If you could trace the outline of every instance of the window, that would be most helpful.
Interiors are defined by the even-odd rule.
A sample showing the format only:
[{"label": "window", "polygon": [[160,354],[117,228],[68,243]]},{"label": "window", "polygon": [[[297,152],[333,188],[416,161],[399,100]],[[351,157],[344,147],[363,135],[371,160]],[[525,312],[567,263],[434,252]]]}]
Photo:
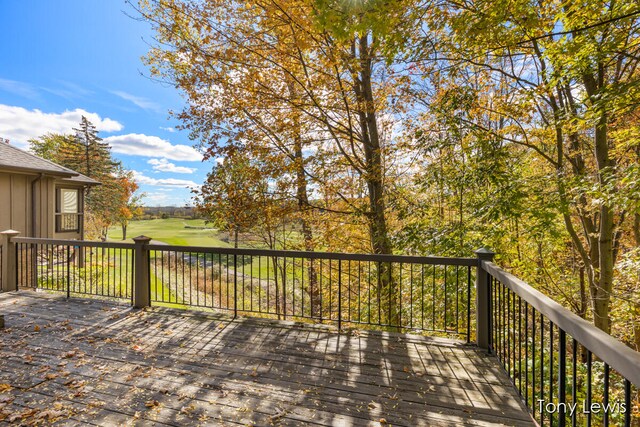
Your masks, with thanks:
[{"label": "window", "polygon": [[56,193],[57,197],[56,204],[56,232],[60,232],[79,231],[80,227],[80,199],[79,190],[77,189],[60,188]]}]

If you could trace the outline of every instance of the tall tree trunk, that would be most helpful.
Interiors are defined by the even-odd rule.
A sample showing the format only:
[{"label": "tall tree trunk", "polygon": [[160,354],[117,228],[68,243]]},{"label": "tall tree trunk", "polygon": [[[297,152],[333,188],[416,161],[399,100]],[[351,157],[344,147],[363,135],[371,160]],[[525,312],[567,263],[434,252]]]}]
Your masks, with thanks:
[{"label": "tall tree trunk", "polygon": [[[308,189],[303,152],[303,142],[301,134],[301,125],[299,115],[294,115],[294,168],[296,180],[296,195],[301,224],[304,246],[304,250],[312,252],[316,249],[313,240],[313,232],[307,216],[307,211],[309,207]],[[316,269],[312,262],[310,262],[307,270],[308,274],[308,281],[307,292],[309,295],[311,304],[311,316],[315,318],[321,316],[321,298]],[[292,99],[298,99],[295,86],[289,76],[285,74],[289,93]]]},{"label": "tall tree trunk", "polygon": [[[603,202],[599,210],[600,218],[598,240],[598,252],[597,265],[598,277],[595,293],[592,297],[594,324],[603,331],[610,333],[611,328],[610,321],[610,303],[615,263],[614,256],[614,235],[615,231],[614,220],[614,213],[609,202]],[[599,182],[602,188],[607,188],[615,162],[609,157],[609,150],[607,130],[607,115],[603,111],[594,130],[594,141],[595,155]],[[590,74],[586,74],[583,79],[586,91],[589,97],[594,100],[598,94],[598,90],[602,85],[602,75],[597,78]]]},{"label": "tall tree trunk", "polygon": [[[369,202],[369,211],[368,215],[370,236],[373,252],[377,254],[392,254],[392,246],[388,234],[384,195],[384,171],[382,161],[381,144],[376,117],[376,112],[371,79],[372,75],[372,61],[367,34],[357,38],[357,49],[360,66],[354,86],[356,98],[359,102],[358,116],[361,132],[363,151],[365,155],[365,180],[367,185]],[[380,296],[380,304],[381,318],[392,326],[400,326],[400,297],[397,287],[392,278],[391,263],[379,263],[378,270],[379,279],[378,292]]]},{"label": "tall tree trunk", "polygon": [[[315,246],[313,240],[313,232],[306,213],[309,205],[307,182],[305,175],[304,166],[302,155],[302,145],[299,135],[295,142],[295,159],[296,165],[295,169],[296,175],[298,208],[301,220],[301,225],[305,251],[315,251]],[[321,313],[321,298],[318,283],[317,273],[314,264],[310,263],[308,269],[308,291],[311,302],[311,313],[312,317],[319,317]]]},{"label": "tall tree trunk", "polygon": [[122,228],[122,232],[123,236],[122,240],[126,240],[127,228],[127,224],[125,223],[123,223],[121,224]]},{"label": "tall tree trunk", "polygon": [[372,66],[368,43],[368,35],[363,35],[359,40],[360,69],[358,82],[356,82],[356,95],[361,104],[358,113],[362,137],[363,150],[365,154],[366,174],[365,178],[368,188],[370,224],[370,234],[374,253],[381,254],[392,254],[392,246],[388,234],[385,207],[383,178],[384,174],[382,161],[381,144],[376,117],[375,105],[371,80]]}]

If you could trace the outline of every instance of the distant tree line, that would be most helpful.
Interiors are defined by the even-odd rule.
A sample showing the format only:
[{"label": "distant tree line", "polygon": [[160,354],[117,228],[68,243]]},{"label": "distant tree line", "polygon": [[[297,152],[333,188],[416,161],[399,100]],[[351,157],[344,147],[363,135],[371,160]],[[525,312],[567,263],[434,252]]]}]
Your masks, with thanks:
[{"label": "distant tree line", "polygon": [[143,213],[140,215],[140,219],[162,219],[173,218],[196,219],[203,217],[198,210],[191,206],[175,207],[177,206],[161,206],[155,207],[145,206],[141,208]]}]

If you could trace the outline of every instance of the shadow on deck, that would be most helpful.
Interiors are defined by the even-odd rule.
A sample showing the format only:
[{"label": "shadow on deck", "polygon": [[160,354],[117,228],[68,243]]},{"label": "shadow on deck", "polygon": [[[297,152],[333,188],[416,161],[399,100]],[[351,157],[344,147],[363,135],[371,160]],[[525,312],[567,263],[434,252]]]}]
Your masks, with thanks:
[{"label": "shadow on deck", "polygon": [[465,425],[484,426],[505,425],[524,426],[533,424],[509,380],[496,359],[471,346],[457,341],[400,334],[368,332],[341,334],[329,327],[254,319],[231,320],[222,316],[158,308],[142,311],[111,303],[81,299],[66,299],[43,293],[25,292],[0,294],[0,313],[5,315],[6,330],[0,330],[0,421],[26,422],[115,425],[138,423],[164,425],[378,425],[437,426]]}]

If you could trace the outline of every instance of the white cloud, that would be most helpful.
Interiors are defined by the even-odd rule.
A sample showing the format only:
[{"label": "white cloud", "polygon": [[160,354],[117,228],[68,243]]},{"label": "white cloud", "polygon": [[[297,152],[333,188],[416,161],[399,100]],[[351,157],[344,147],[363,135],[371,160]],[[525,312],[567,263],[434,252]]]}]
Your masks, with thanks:
[{"label": "white cloud", "polygon": [[168,194],[158,193],[155,193],[151,194],[145,194],[144,199],[149,203],[156,203],[156,204],[168,201],[170,198]]},{"label": "white cloud", "polygon": [[93,94],[93,92],[78,85],[74,83],[62,80],[56,79],[58,86],[54,88],[48,87],[41,87],[41,89],[45,91],[64,98],[71,100],[84,97]]},{"label": "white cloud", "polygon": [[172,133],[176,132],[176,129],[172,127],[158,127],[162,130],[168,131],[168,132]]},{"label": "white cloud", "polygon": [[40,95],[35,87],[27,83],[12,80],[4,79],[0,79],[0,90],[8,92],[25,98],[32,99],[36,99],[40,97]]},{"label": "white cloud", "polygon": [[162,178],[158,179],[145,176],[142,172],[133,171],[135,181],[140,184],[154,186],[167,187],[192,188],[196,188],[200,187],[200,185],[191,180],[187,180],[171,178]]},{"label": "white cloud", "polygon": [[147,163],[153,166],[153,170],[161,172],[170,172],[188,174],[192,173],[197,169],[188,167],[178,166],[163,158],[159,159],[154,158],[149,160]]},{"label": "white cloud", "polygon": [[201,161],[203,156],[192,147],[184,145],[174,145],[167,141],[156,136],[152,136],[143,134],[131,134],[112,136],[104,139],[104,141],[110,144],[113,152],[130,155],[137,155],[149,157],[162,157],[170,160],[183,161]]},{"label": "white cloud", "polygon": [[123,91],[110,91],[119,97],[132,103],[140,108],[145,110],[149,110],[157,112],[163,111],[160,105],[146,98],[133,95]]},{"label": "white cloud", "polygon": [[47,133],[73,133],[72,128],[78,127],[83,115],[95,125],[98,131],[109,132],[119,131],[123,129],[123,125],[115,120],[100,117],[97,113],[88,112],[82,109],[66,110],[61,113],[45,113],[38,109],[30,110],[20,107],[0,104],[0,136],[10,139],[14,143],[19,146],[26,146],[28,139],[35,138]]}]

